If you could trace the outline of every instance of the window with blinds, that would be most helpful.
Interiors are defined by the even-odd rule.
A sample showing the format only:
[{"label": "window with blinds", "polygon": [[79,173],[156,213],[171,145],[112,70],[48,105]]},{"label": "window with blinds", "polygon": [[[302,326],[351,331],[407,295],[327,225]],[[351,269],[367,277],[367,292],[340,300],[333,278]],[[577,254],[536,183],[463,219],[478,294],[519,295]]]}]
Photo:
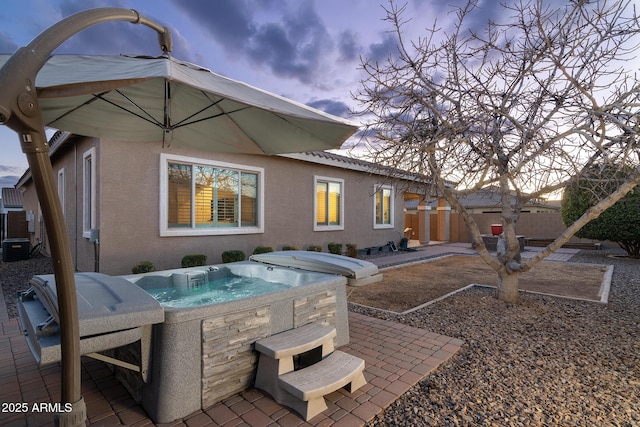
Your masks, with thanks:
[{"label": "window with blinds", "polygon": [[251,228],[255,229],[259,223],[259,198],[260,172],[202,164],[191,164],[167,161],[166,165],[167,171],[167,185],[166,216],[168,229],[185,229]]},{"label": "window with blinds", "polygon": [[83,215],[82,219],[83,237],[89,238],[92,229],[96,228],[97,224],[96,197],[96,148],[92,147],[87,151],[83,153],[83,179],[82,183],[83,199]]},{"label": "window with blinds", "polygon": [[315,177],[315,230],[328,230],[343,229],[343,212],[344,200],[343,193],[344,181],[340,179],[335,179],[323,177]]},{"label": "window with blinds", "polygon": [[374,189],[374,228],[383,228],[392,227],[394,215],[393,207],[394,203],[393,198],[393,189],[389,186],[376,186]]}]

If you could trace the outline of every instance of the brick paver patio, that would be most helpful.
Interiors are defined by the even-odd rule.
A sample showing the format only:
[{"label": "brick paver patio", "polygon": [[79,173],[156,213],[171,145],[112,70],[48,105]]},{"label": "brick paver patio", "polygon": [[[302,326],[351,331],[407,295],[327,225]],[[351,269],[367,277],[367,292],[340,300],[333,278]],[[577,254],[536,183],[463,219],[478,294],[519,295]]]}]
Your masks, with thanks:
[{"label": "brick paver patio", "polygon": [[[328,410],[306,422],[295,413],[277,403],[259,390],[251,389],[231,397],[203,411],[199,411],[185,418],[166,425],[175,426],[306,426],[311,425],[332,426],[359,426],[371,419],[429,373],[459,350],[463,341],[405,325],[349,313],[350,343],[340,349],[364,359],[366,363],[365,374],[368,384],[351,394],[342,389],[327,396]],[[58,364],[39,368],[35,362],[20,329],[18,319],[9,319],[3,297],[0,304],[0,401],[6,411],[0,412],[0,426],[54,426],[54,415],[49,412],[32,412],[34,404],[59,402],[60,396],[60,368]],[[118,381],[103,362],[83,357],[82,370],[82,394],[85,400],[89,425],[116,425],[149,426],[154,425],[145,412]],[[9,410],[9,403],[27,404],[25,412]]]}]

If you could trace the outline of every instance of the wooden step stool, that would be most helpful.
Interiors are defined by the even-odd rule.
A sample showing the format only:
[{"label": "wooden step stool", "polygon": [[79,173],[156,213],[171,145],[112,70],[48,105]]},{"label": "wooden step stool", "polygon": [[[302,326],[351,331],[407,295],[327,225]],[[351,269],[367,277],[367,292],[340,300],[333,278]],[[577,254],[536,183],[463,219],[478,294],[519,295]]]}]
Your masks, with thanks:
[{"label": "wooden step stool", "polygon": [[[327,409],[325,395],[346,386],[349,392],[353,392],[366,383],[363,373],[365,361],[341,351],[334,351],[333,340],[337,333],[333,327],[316,323],[312,323],[259,340],[255,344],[255,348],[260,354],[255,386],[271,395],[278,403],[292,408],[307,420]],[[298,370],[294,370],[294,358],[308,352],[312,352],[309,357],[313,363]]]}]

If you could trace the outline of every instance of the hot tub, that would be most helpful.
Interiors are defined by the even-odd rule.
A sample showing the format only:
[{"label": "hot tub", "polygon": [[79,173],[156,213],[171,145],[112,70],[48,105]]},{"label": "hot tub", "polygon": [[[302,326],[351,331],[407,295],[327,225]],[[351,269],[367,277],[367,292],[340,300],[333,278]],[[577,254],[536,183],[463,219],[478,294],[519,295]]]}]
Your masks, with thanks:
[{"label": "hot tub", "polygon": [[[116,374],[156,423],[166,423],[209,407],[223,399],[253,386],[258,357],[253,347],[256,340],[310,323],[323,323],[336,328],[335,347],[349,343],[346,286],[362,286],[382,279],[376,266],[366,261],[329,254],[300,251],[285,251],[252,256],[250,261],[122,276],[109,276],[98,273],[76,273],[76,290],[78,294],[81,353],[112,363]],[[33,276],[31,288],[22,294],[17,303],[25,335],[36,360],[41,364],[59,362],[60,352],[55,276]]]},{"label": "hot tub", "polygon": [[248,261],[221,265],[171,270],[122,277],[153,294],[160,289],[175,288],[178,294],[182,292],[191,296],[207,286],[205,282],[216,282],[226,278],[255,277],[267,282],[278,283],[277,289],[263,294],[224,302],[210,303],[203,299],[203,304],[189,307],[175,307],[171,302],[164,302],[164,323],[154,325],[150,376],[147,382],[138,381],[128,385],[138,397],[151,418],[158,423],[169,422],[210,406],[224,398],[252,387],[258,358],[252,347],[256,340],[312,322],[321,322],[337,327],[336,347],[349,342],[346,291],[347,280],[344,276],[277,266]]}]

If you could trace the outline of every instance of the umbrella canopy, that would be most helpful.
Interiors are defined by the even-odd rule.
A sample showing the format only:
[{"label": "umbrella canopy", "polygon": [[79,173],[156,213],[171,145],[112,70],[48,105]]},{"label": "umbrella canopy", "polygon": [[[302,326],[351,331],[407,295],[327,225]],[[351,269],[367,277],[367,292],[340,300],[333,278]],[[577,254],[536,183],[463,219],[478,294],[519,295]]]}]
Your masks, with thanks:
[{"label": "umbrella canopy", "polygon": [[[153,57],[57,55],[51,57],[37,75],[36,87],[45,126],[68,131],[76,134],[125,141],[162,141],[166,145],[181,146],[210,151],[263,154],[289,153],[337,148],[358,129],[353,123],[240,82],[214,73],[201,67],[165,56]],[[0,67],[11,57],[3,54],[0,58]]]}]

